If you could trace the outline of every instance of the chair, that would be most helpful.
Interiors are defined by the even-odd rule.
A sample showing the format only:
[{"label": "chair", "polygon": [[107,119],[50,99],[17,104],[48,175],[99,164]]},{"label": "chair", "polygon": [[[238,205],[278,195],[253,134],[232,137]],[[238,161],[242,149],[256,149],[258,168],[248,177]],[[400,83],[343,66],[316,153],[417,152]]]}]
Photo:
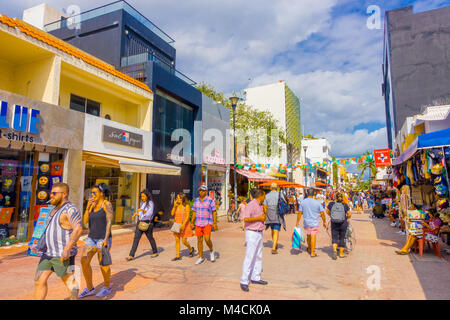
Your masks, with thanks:
[{"label": "chair", "polygon": [[[414,248],[414,252],[417,253],[417,247],[419,247],[419,257],[422,258],[423,254],[423,250],[424,242],[426,242],[428,246],[429,250],[431,248],[430,243],[433,247],[433,251],[435,255],[440,257],[441,260],[442,258],[442,256],[440,250],[439,242],[433,243],[427,240],[425,240],[425,232],[423,232],[422,238],[415,241]],[[437,236],[439,237],[439,231]]]}]

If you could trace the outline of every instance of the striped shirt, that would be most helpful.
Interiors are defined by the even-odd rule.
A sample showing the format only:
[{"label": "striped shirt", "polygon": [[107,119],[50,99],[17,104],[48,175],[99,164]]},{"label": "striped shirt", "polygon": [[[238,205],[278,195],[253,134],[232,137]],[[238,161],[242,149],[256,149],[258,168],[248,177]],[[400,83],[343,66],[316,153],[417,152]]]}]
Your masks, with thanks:
[{"label": "striped shirt", "polygon": [[[78,208],[73,204],[68,202],[57,210],[53,217],[50,214],[47,221],[48,225],[44,235],[47,248],[46,252],[44,252],[45,255],[51,257],[61,257],[64,249],[69,241],[74,227],[81,224],[81,214]],[[62,228],[60,224],[60,218],[62,214],[66,214],[70,223],[72,227],[70,230]],[[77,248],[76,244],[71,248],[70,256],[75,256],[77,253]],[[53,209],[52,214],[53,212],[57,209]]]},{"label": "striped shirt", "polygon": [[203,201],[200,200],[200,198],[196,198],[193,203],[192,210],[195,211],[195,226],[202,227],[213,224],[213,213],[216,209],[215,203],[213,199],[207,195]]},{"label": "striped shirt", "polygon": [[139,214],[139,220],[141,221],[148,220],[152,220],[154,211],[154,205],[153,201],[149,201],[148,203],[144,202],[141,202],[140,210],[141,209],[144,211],[140,211]]}]

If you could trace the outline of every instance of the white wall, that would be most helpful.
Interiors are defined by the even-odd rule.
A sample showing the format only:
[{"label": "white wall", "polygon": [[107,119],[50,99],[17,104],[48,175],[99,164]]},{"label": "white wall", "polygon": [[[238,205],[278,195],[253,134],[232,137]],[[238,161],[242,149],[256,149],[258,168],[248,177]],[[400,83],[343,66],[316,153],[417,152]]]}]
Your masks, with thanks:
[{"label": "white wall", "polygon": [[[143,130],[113,121],[87,114],[85,114],[85,126],[83,150],[93,152],[134,158],[146,160],[152,160],[152,132]],[[103,142],[103,125],[105,125],[138,134],[143,135],[143,148],[141,149],[105,142]]]},{"label": "white wall", "polygon": [[49,6],[48,4],[43,3],[43,4],[24,10],[22,20],[42,30],[44,29],[44,25],[53,22],[60,20],[62,16],[67,17],[65,14],[54,8]]}]

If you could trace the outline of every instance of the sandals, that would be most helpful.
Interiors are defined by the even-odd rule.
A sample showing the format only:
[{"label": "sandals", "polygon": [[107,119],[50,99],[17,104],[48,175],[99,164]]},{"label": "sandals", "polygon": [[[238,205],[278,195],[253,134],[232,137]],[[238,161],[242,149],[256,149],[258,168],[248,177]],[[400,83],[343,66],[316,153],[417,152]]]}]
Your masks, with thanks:
[{"label": "sandals", "polygon": [[194,257],[195,249],[193,248],[191,248],[191,251],[189,253],[189,257]]},{"label": "sandals", "polygon": [[126,261],[130,261],[134,260],[134,257],[130,256],[126,258]]},{"label": "sandals", "polygon": [[399,250],[395,252],[398,254],[401,255],[407,255],[410,253],[403,251]]},{"label": "sandals", "polygon": [[151,258],[155,258],[159,256],[159,254],[157,253],[153,253],[151,256]]},{"label": "sandals", "polygon": [[181,260],[181,257],[176,257],[171,260],[172,261],[176,261]]}]

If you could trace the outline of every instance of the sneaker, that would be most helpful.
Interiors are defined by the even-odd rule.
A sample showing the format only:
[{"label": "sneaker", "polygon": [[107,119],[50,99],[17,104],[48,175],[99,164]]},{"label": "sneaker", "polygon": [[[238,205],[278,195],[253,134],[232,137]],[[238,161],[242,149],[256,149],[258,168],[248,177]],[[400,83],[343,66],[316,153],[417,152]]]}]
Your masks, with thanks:
[{"label": "sneaker", "polygon": [[203,258],[199,258],[196,262],[195,264],[197,265],[201,264],[206,260]]},{"label": "sneaker", "polygon": [[95,288],[93,288],[90,290],[87,288],[85,288],[78,296],[79,299],[89,296],[90,296],[95,294]]},{"label": "sneaker", "polygon": [[211,262],[215,262],[215,251],[212,251],[210,254],[210,260]]},{"label": "sneaker", "polygon": [[111,289],[109,287],[109,289],[105,287],[103,287],[100,291],[100,292],[95,295],[98,297],[103,297],[111,293]]},{"label": "sneaker", "polygon": [[194,257],[195,253],[195,249],[193,248],[191,248],[191,250],[189,254],[189,257]]},{"label": "sneaker", "polygon": [[397,226],[396,225],[395,222],[392,222],[390,225],[393,227]]}]

